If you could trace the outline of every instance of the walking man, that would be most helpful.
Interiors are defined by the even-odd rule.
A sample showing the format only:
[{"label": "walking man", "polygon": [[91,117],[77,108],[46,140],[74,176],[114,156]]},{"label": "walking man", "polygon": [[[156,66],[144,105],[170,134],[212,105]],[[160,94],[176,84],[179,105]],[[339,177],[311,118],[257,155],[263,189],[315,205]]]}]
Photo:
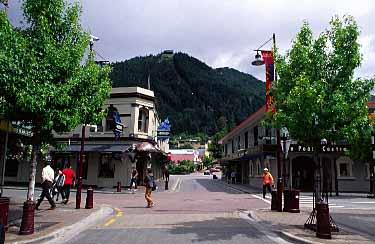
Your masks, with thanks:
[{"label": "walking man", "polygon": [[138,172],[136,168],[136,167],[133,166],[132,168],[131,179],[131,180],[129,188],[131,191],[133,187],[133,183],[134,185],[134,189],[137,189],[137,182]]},{"label": "walking man", "polygon": [[266,194],[266,190],[267,190],[271,193],[272,193],[272,189],[271,186],[272,184],[273,186],[274,182],[273,178],[271,174],[268,170],[268,168],[264,168],[263,179],[263,198],[265,198]]},{"label": "walking man", "polygon": [[39,199],[38,200],[36,205],[36,209],[38,210],[41,203],[44,199],[45,196],[49,202],[51,206],[49,209],[52,210],[56,208],[55,202],[53,200],[50,194],[50,190],[54,180],[54,171],[51,167],[50,165],[51,163],[50,161],[46,161],[46,166],[43,168],[42,173],[42,192]]},{"label": "walking man", "polygon": [[145,194],[145,198],[147,202],[147,208],[150,208],[154,206],[154,204],[151,197],[151,194],[154,187],[154,180],[151,167],[147,169],[147,174],[145,178],[144,177],[145,188],[146,186]]},{"label": "walking man", "polygon": [[236,184],[236,172],[234,169],[231,173],[231,176],[232,184]]},{"label": "walking man", "polygon": [[70,164],[69,162],[67,165],[67,167],[61,172],[64,174],[65,178],[63,189],[64,193],[63,199],[63,203],[66,204],[68,203],[70,195],[70,190],[73,184],[74,184],[75,174],[75,173]]}]

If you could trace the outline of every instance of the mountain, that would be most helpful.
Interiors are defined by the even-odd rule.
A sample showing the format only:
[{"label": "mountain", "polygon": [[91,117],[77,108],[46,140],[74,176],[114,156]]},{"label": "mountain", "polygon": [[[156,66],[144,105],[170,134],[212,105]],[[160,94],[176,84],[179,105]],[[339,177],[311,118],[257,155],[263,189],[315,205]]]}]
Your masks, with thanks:
[{"label": "mountain", "polygon": [[111,75],[113,87],[136,86],[147,88],[147,81],[150,76],[151,89],[155,92],[158,108],[159,117],[163,119],[168,117],[171,122],[173,134],[187,133],[194,134],[201,132],[211,135],[224,127],[226,122],[232,126],[240,122],[265,104],[265,83],[250,75],[230,68],[220,68],[214,69],[199,60],[184,53],[161,53],[163,54],[140,57],[136,57],[125,61],[113,63],[113,69]]}]

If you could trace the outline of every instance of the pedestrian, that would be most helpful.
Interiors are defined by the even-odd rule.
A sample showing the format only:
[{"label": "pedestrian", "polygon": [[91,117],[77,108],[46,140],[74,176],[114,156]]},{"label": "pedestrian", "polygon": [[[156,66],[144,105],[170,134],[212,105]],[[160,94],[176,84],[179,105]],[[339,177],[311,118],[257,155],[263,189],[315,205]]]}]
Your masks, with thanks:
[{"label": "pedestrian", "polygon": [[63,189],[65,178],[64,174],[58,169],[56,169],[56,177],[55,177],[53,186],[52,191],[52,197],[53,199],[56,194],[56,201],[60,200],[59,199],[59,197],[60,193],[62,198],[64,201],[65,195]]},{"label": "pedestrian", "polygon": [[166,167],[164,171],[165,181],[169,182],[169,176],[170,174],[168,168]]},{"label": "pedestrian", "polygon": [[154,206],[154,204],[152,200],[151,195],[152,191],[156,188],[151,168],[148,168],[147,171],[147,173],[144,179],[145,187],[146,187],[145,192],[145,198],[147,202],[147,208],[150,208]]},{"label": "pedestrian", "polygon": [[42,173],[42,192],[39,199],[38,200],[36,205],[36,209],[39,210],[39,207],[43,200],[44,200],[45,196],[49,202],[51,206],[49,209],[52,210],[56,208],[56,205],[52,198],[50,194],[51,187],[53,183],[54,179],[54,171],[51,167],[50,165],[51,163],[50,161],[46,161],[46,166],[43,168]]},{"label": "pedestrian", "polygon": [[266,194],[266,190],[268,190],[271,194],[272,192],[271,184],[273,187],[274,182],[273,178],[271,174],[268,170],[268,168],[264,168],[263,179],[263,198],[265,198]]},{"label": "pedestrian", "polygon": [[70,192],[72,185],[74,185],[74,180],[76,176],[74,171],[71,166],[69,162],[66,166],[66,167],[62,172],[65,177],[65,179],[63,189],[64,194],[63,199],[63,203],[66,204],[69,202]]},{"label": "pedestrian", "polygon": [[134,189],[137,189],[137,182],[138,172],[136,168],[136,167],[133,166],[132,168],[131,179],[130,185],[129,187],[129,191],[130,189],[131,191],[134,184]]},{"label": "pedestrian", "polygon": [[232,184],[236,184],[236,172],[234,169],[231,173],[231,176]]}]

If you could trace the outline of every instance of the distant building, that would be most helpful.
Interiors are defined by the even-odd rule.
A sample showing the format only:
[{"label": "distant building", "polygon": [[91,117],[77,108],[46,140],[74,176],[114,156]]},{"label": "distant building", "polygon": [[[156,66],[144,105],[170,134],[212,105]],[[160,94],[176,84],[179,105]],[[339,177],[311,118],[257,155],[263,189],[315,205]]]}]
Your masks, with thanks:
[{"label": "distant building", "polygon": [[[237,182],[260,188],[262,187],[262,176],[264,168],[268,168],[276,180],[277,176],[277,165],[276,154],[277,148],[276,139],[276,128],[264,128],[261,123],[266,117],[266,112],[265,105],[234,128],[218,142],[223,145],[224,156],[220,160],[221,164],[228,170],[235,170],[237,173]],[[327,181],[322,183],[329,191],[352,192],[363,192],[368,191],[369,187],[370,173],[370,167],[368,163],[355,161],[346,155],[345,152],[347,145],[336,145],[324,144],[319,147],[322,167],[326,169],[321,178]],[[285,163],[283,169],[282,174],[284,186],[299,189],[303,191],[313,191],[315,164],[313,160],[313,149],[299,144],[297,141],[293,140],[288,153],[288,158]],[[369,112],[373,112],[375,107],[375,102],[369,102],[368,105]]]},{"label": "distant building", "polygon": [[[121,87],[112,89],[110,96],[102,107],[109,111],[108,115],[97,125],[86,126],[85,135],[83,173],[83,184],[101,187],[115,187],[119,181],[123,185],[128,185],[131,177],[131,171],[133,166],[137,168],[139,175],[139,183],[143,184],[143,179],[147,168],[152,167],[155,178],[157,179],[162,177],[162,168],[166,159],[166,153],[168,149],[168,140],[160,141],[157,140],[157,129],[160,122],[156,110],[154,92],[149,90],[138,87]],[[80,124],[74,131],[60,134],[55,133],[54,136],[59,146],[51,149],[52,161],[52,167],[61,169],[70,163],[77,173],[82,134],[81,135],[82,127]],[[14,177],[9,177],[5,180],[19,182],[28,182],[29,174],[29,167],[23,166],[22,170],[18,169]],[[117,111],[122,123],[125,127],[121,133],[119,139],[116,139],[113,130],[113,111]],[[38,162],[36,181],[40,181],[40,176],[43,165]]]}]

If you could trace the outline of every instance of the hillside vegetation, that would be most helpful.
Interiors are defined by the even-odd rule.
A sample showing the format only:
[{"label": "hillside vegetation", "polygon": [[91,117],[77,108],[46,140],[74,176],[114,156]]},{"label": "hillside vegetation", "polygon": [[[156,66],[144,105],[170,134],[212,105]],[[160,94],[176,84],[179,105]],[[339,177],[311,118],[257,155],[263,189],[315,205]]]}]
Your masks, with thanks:
[{"label": "hillside vegetation", "polygon": [[151,88],[155,93],[159,115],[161,119],[168,117],[172,125],[173,134],[185,133],[190,135],[202,132],[211,135],[222,129],[227,125],[232,126],[240,122],[261,107],[265,101],[265,84],[252,76],[230,68],[222,68],[214,69],[195,58],[183,53],[177,53],[173,55],[166,55],[160,54],[134,58],[121,62],[113,63],[113,70],[111,76],[113,83],[113,87],[136,86],[147,88],[148,75],[150,78]]}]

